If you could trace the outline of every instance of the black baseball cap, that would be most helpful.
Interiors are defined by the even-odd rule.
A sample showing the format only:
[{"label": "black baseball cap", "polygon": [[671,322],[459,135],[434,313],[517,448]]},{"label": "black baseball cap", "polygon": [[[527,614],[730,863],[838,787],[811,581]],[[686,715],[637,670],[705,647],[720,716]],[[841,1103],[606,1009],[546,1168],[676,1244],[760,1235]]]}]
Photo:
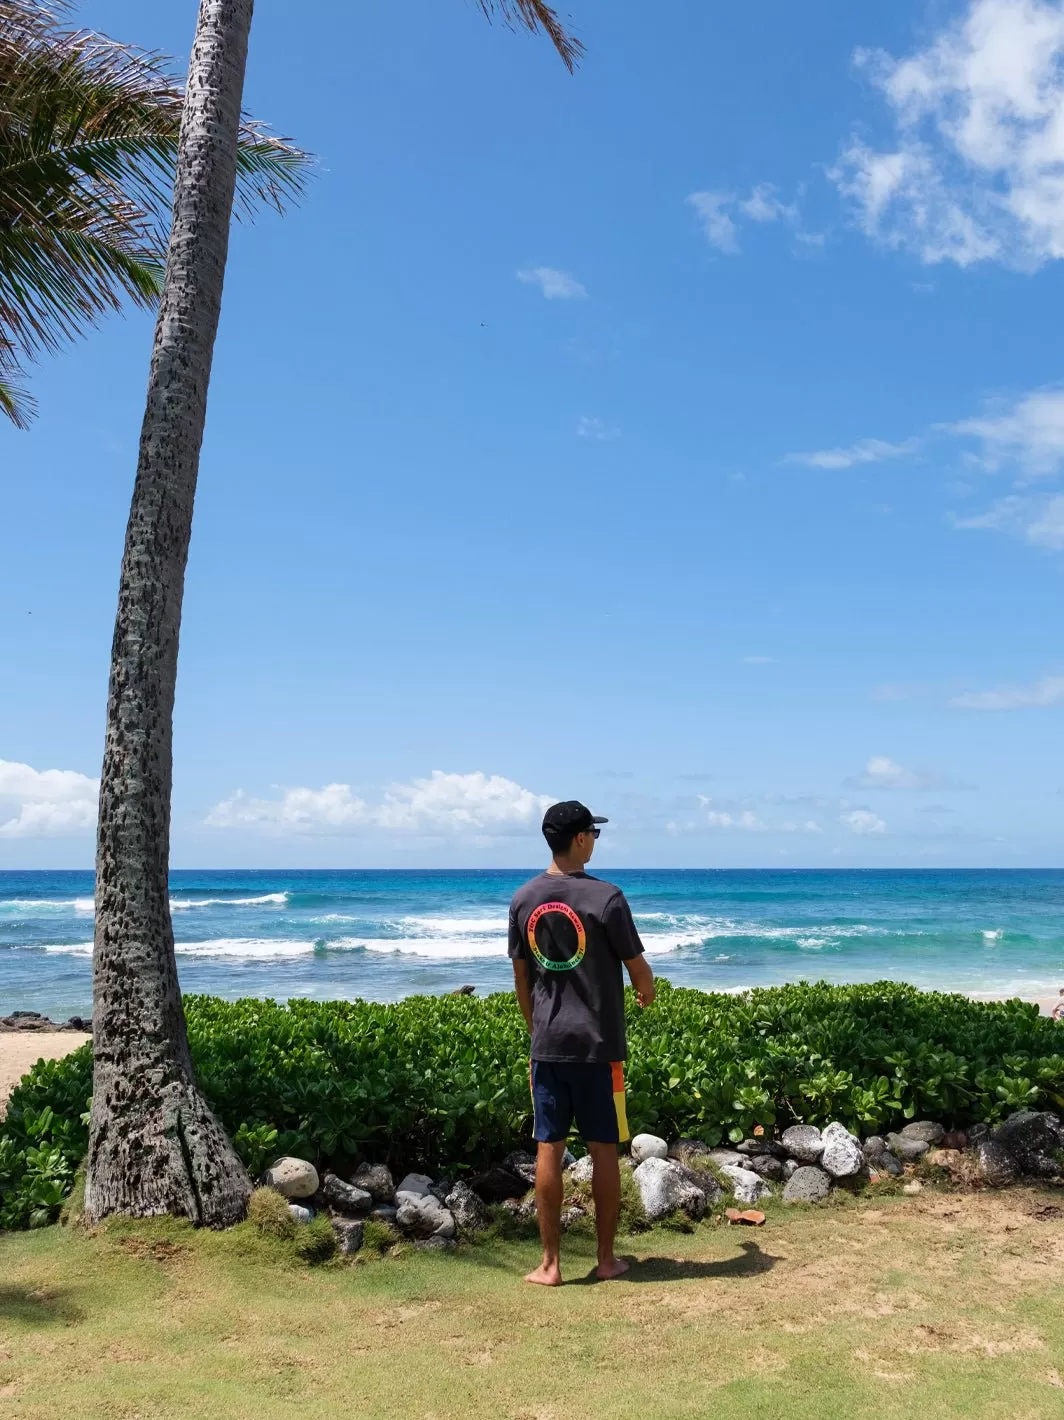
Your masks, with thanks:
[{"label": "black baseball cap", "polygon": [[542,823],[542,831],[549,845],[552,839],[570,838],[597,825],[608,822],[607,817],[593,816],[587,807],[577,800],[559,802],[549,807],[545,812]]}]

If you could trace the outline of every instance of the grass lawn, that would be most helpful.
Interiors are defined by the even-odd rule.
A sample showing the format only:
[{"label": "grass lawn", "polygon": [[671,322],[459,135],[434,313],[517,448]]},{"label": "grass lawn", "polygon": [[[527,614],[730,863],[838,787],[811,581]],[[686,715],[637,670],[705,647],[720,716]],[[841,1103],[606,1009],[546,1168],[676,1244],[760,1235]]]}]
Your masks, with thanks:
[{"label": "grass lawn", "polygon": [[1021,1420],[1064,1416],[1064,1196],[1034,1189],[980,1196],[925,1191],[916,1197],[847,1200],[810,1211],[770,1209],[768,1225],[756,1231],[707,1223],[688,1233],[659,1230],[627,1240],[621,1251],[635,1260],[628,1279],[609,1284],[588,1283],[594,1248],[587,1237],[566,1240],[569,1285],[556,1291],[527,1287],[518,1279],[537,1257],[535,1242],[486,1243],[448,1255],[412,1253],[308,1269],[243,1226],[226,1234],[197,1234],[175,1223],[113,1224],[92,1236],[61,1228],[0,1236],[0,1415],[45,1420],[188,1416],[254,1420],[293,1416],[452,1420],[588,1420],[625,1415],[752,1420],[969,1416]]}]

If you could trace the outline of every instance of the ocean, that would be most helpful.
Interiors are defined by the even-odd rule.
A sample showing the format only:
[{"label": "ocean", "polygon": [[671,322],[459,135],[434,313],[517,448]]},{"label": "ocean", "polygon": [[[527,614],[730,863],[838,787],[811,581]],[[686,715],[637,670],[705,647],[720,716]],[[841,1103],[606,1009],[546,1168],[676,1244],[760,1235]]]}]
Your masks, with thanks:
[{"label": "ocean", "polygon": [[[604,874],[624,887],[655,971],[679,985],[726,991],[803,979],[854,982],[891,978],[928,988],[991,996],[1049,997],[1064,986],[1064,870],[935,871],[620,870]],[[504,871],[181,871],[171,874],[171,898],[183,991],[237,997],[394,1000],[415,993],[441,993],[471,983],[480,994],[511,987],[506,953],[507,906],[514,888],[536,870]],[[0,872],[0,1015],[15,1009],[36,1009],[57,1019],[90,1013],[93,874],[72,872]]]}]

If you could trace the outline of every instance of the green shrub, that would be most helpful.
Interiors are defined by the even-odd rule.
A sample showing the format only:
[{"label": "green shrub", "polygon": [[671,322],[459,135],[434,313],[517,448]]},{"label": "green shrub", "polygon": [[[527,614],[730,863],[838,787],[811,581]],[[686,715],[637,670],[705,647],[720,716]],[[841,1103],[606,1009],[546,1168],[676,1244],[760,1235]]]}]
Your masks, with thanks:
[{"label": "green shrub", "polygon": [[297,1255],[305,1262],[312,1265],[319,1265],[332,1259],[336,1253],[338,1244],[336,1235],[329,1220],[323,1217],[316,1217],[309,1223],[297,1225],[294,1244]]},{"label": "green shrub", "polygon": [[[1064,1029],[1022,1002],[979,1002],[890,982],[853,986],[801,983],[729,996],[660,984],[657,1003],[644,1013],[628,992],[628,1112],[632,1130],[698,1137],[712,1145],[742,1139],[759,1123],[769,1132],[798,1120],[822,1125],[836,1118],[864,1135],[925,1116],[956,1127],[1028,1107],[1064,1108]],[[528,1035],[512,994],[487,997],[415,997],[390,1005],[368,1003],[185,998],[191,1048],[203,1091],[254,1171],[270,1156],[288,1151],[322,1163],[356,1157],[387,1161],[396,1169],[483,1166],[527,1139],[531,1126],[527,1068]],[[0,1227],[52,1221],[87,1144],[85,1112],[91,1088],[90,1046],[61,1060],[36,1066],[13,1093],[0,1133]]]}]

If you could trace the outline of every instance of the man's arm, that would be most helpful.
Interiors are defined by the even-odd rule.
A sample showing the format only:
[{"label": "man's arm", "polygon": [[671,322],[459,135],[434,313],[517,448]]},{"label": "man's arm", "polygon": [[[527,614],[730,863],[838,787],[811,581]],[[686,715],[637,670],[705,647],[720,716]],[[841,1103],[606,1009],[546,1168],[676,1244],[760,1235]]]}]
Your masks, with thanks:
[{"label": "man's arm", "polygon": [[645,1008],[649,1006],[655,1001],[656,989],[652,970],[644,955],[639,955],[625,961],[626,967],[640,1006]]},{"label": "man's arm", "polygon": [[517,1000],[529,1030],[531,1034],[533,1027],[533,1013],[531,987],[528,972],[527,961],[516,957],[512,962]]}]

